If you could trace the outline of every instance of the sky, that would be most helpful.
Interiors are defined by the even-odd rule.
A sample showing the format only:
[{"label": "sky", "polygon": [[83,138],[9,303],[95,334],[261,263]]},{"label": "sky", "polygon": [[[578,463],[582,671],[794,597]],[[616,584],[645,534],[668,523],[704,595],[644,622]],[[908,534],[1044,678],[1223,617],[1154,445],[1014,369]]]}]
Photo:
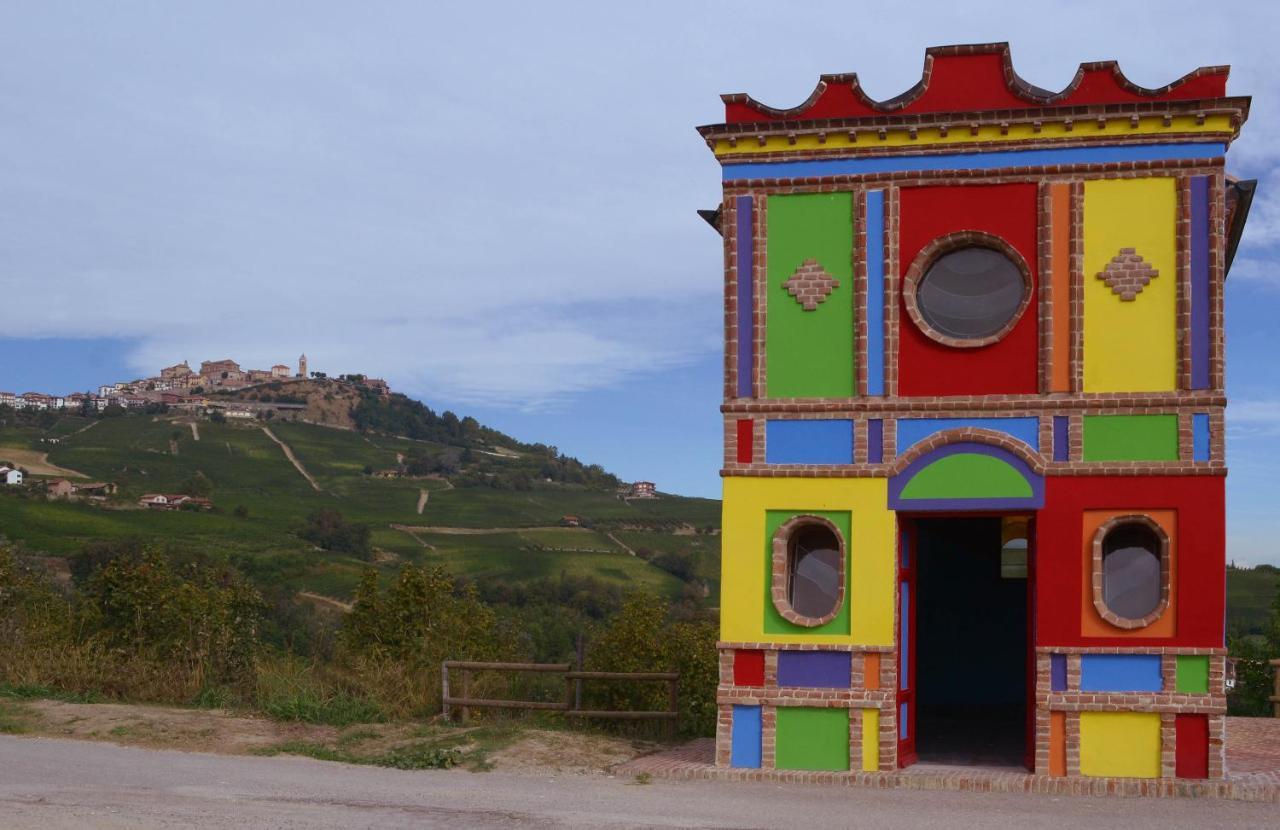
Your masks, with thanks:
[{"label": "sky", "polygon": [[926,46],[1009,40],[1018,74],[1041,88],[1061,89],[1083,61],[1117,58],[1131,81],[1161,87],[1200,65],[1232,64],[1229,92],[1254,96],[1252,115],[1228,157],[1230,172],[1261,184],[1228,286],[1228,557],[1242,564],[1280,561],[1280,512],[1272,506],[1280,463],[1280,370],[1270,340],[1280,302],[1280,77],[1272,65],[1280,6],[1261,3],[1178,3],[1063,2],[1017,3],[540,3],[65,3],[33,3],[0,2],[0,390],[65,392],[146,374],[177,361],[229,357],[258,368],[308,355],[312,369],[380,375],[411,396],[605,466],[627,479],[654,479],[667,492],[719,496],[722,248],[718,237],[694,213],[719,202],[719,168],[693,127],[722,120],[721,92],[747,92],[773,106],[792,106],[807,97],[821,73],[856,71],[870,95],[891,98],[919,80]]}]

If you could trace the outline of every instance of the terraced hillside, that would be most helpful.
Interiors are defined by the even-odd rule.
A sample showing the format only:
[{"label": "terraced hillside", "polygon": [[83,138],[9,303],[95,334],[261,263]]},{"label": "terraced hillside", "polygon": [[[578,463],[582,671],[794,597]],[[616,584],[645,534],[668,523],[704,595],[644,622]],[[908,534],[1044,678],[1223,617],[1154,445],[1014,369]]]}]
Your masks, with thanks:
[{"label": "terraced hillside", "polygon": [[[461,449],[449,444],[298,423],[197,423],[166,415],[131,415],[99,420],[65,417],[42,426],[0,426],[0,461],[7,447],[48,454],[49,463],[119,487],[106,503],[52,501],[32,493],[0,493],[0,534],[36,552],[64,558],[93,541],[137,537],[233,557],[291,587],[339,599],[349,597],[366,562],[345,554],[320,550],[296,534],[308,516],[321,508],[336,508],[347,521],[369,525],[375,565],[390,570],[400,562],[441,564],[456,575],[515,583],[541,577],[586,576],[624,588],[644,588],[673,597],[695,590],[712,597],[717,577],[719,502],[670,496],[654,500],[622,500],[611,489],[533,477],[543,462],[540,446],[515,444],[496,451]],[[136,507],[142,493],[188,492],[198,475],[209,481],[214,512],[160,512]],[[406,477],[378,477],[369,473],[397,468],[407,458],[447,457],[458,460],[452,472]],[[522,489],[494,487],[511,471]],[[560,527],[566,515],[579,516],[589,527]]]}]

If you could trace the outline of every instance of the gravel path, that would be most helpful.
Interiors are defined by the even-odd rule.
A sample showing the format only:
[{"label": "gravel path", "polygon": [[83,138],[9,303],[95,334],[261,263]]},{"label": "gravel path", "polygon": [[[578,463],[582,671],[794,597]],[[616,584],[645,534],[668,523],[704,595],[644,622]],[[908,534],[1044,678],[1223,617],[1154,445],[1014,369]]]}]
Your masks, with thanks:
[{"label": "gravel path", "polygon": [[384,828],[761,828],[802,827],[808,830],[831,828],[983,828],[1167,830],[1174,827],[1275,828],[1274,804],[1191,800],[1074,798],[1037,795],[914,791],[699,781],[638,784],[628,779],[558,773],[523,774],[446,771],[415,772],[352,766],[288,757],[237,757],[155,750],[55,739],[0,736],[0,825],[15,829],[108,828]]},{"label": "gravel path", "polygon": [[267,436],[281,447],[286,457],[303,477],[307,480],[314,490],[321,491],[322,489],[301,463],[296,457],[289,445],[276,436],[268,427],[263,426],[262,429]]}]

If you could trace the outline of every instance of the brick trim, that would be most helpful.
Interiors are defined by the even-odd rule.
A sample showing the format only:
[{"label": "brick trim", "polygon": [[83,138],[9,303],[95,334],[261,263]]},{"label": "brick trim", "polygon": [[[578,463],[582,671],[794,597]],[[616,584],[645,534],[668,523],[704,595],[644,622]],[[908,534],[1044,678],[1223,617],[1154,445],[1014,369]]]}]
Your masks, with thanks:
[{"label": "brick trim", "polygon": [[[793,624],[809,628],[824,625],[836,617],[845,603],[845,596],[847,545],[839,529],[827,519],[803,513],[793,517],[780,526],[772,538],[771,583],[771,597],[774,607],[783,618]],[[839,552],[837,598],[830,611],[819,617],[812,617],[801,614],[793,608],[789,599],[791,592],[791,577],[790,564],[795,533],[809,525],[818,525],[830,531],[837,540]]]},{"label": "brick trim", "polygon": [[899,300],[901,280],[899,268],[900,187],[886,187],[884,193],[885,230],[884,253],[885,353],[885,395],[890,398],[898,397],[899,363]]},{"label": "brick trim", "polygon": [[[1170,541],[1167,533],[1161,525],[1149,516],[1142,514],[1126,514],[1112,517],[1103,523],[1094,534],[1092,545],[1092,602],[1099,615],[1108,623],[1118,628],[1130,630],[1146,627],[1160,618],[1168,608],[1170,596]],[[1121,616],[1108,607],[1104,600],[1103,549],[1105,540],[1111,531],[1128,524],[1141,525],[1152,531],[1159,542],[1160,578],[1160,598],[1156,607],[1143,617],[1134,619]]]},{"label": "brick trim", "polygon": [[[925,336],[943,345],[955,348],[976,348],[993,344],[1004,338],[1018,323],[1033,299],[1034,285],[1029,265],[1019,251],[999,236],[985,232],[968,230],[950,233],[934,239],[917,254],[902,282],[903,304],[909,317]],[[993,334],[975,338],[960,338],[941,332],[929,323],[919,305],[919,286],[931,267],[945,255],[970,247],[986,248],[1002,254],[1016,266],[1023,281],[1023,296],[1017,308],[1007,321]]]},{"label": "brick trim", "polygon": [[866,216],[867,194],[865,189],[860,189],[852,194],[854,233],[854,249],[852,253],[854,281],[853,310],[855,325],[854,345],[855,391],[858,396],[866,396],[868,392],[868,339],[870,334],[867,320],[868,282],[866,250],[868,229]]},{"label": "brick trim", "polygon": [[1083,229],[1084,185],[1082,181],[1073,181],[1070,185],[1070,237],[1069,274],[1070,364],[1070,391],[1080,395],[1084,390],[1084,297],[1083,283],[1084,273],[1084,233]]}]

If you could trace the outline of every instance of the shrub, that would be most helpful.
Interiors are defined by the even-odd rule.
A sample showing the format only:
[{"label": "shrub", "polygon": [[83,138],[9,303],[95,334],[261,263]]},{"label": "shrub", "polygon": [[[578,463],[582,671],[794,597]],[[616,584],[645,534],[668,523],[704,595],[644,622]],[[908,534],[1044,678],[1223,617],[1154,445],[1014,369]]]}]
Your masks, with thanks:
[{"label": "shrub", "polygon": [[371,528],[365,524],[348,522],[338,510],[328,507],[317,510],[308,516],[305,523],[297,532],[300,537],[325,550],[348,553],[361,558],[368,559],[372,557],[371,536]]},{"label": "shrub", "polygon": [[[667,602],[651,595],[639,593],[629,596],[621,610],[591,642],[586,662],[592,670],[631,672],[675,671],[680,674],[678,689],[681,733],[694,735],[714,734],[716,718],[715,695],[718,677],[717,627],[710,621],[671,622],[671,608]],[[664,710],[667,704],[667,688],[660,683],[618,682],[610,684],[587,684],[587,693],[592,702],[591,708]]]}]

